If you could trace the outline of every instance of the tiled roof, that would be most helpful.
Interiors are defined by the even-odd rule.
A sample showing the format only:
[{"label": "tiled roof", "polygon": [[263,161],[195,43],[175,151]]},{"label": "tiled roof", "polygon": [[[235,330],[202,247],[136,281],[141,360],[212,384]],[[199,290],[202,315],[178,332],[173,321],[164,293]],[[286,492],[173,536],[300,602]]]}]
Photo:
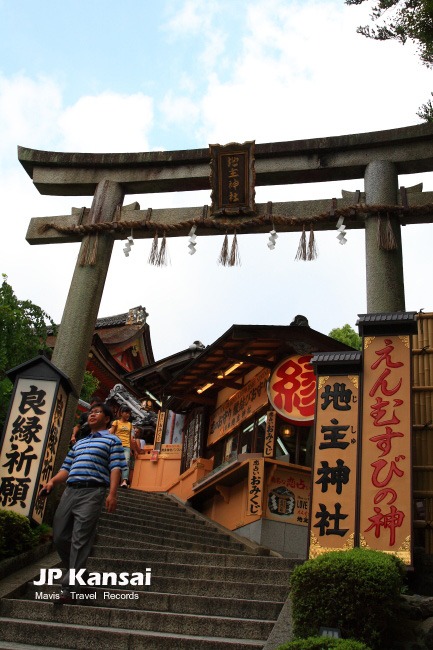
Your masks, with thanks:
[{"label": "tiled roof", "polygon": [[352,352],[329,352],[317,353],[312,357],[311,363],[356,363],[361,361],[362,355],[362,351],[354,351]]},{"label": "tiled roof", "polygon": [[392,312],[378,313],[362,314],[358,314],[358,318],[357,325],[369,323],[369,324],[378,323],[391,323],[410,322],[414,320],[417,312],[413,311],[409,312]]},{"label": "tiled roof", "polygon": [[104,328],[127,324],[129,325],[142,324],[146,323],[146,319],[148,315],[145,309],[141,305],[129,310],[129,312],[112,316],[97,319],[95,329]]},{"label": "tiled roof", "polygon": [[98,318],[95,325],[95,329],[110,327],[121,325],[125,324],[128,316],[128,312],[125,313],[101,318]]},{"label": "tiled roof", "polygon": [[[140,324],[145,323],[148,315],[146,311],[142,306],[138,306],[129,310],[128,312],[116,315],[98,318],[95,325],[95,329],[109,328],[129,324]],[[52,328],[47,328],[48,335],[52,335],[53,331]]]},{"label": "tiled roof", "polygon": [[417,323],[416,316],[417,312],[413,311],[409,312],[391,312],[379,313],[359,314],[357,324],[359,328],[359,332],[360,336],[371,335],[379,335],[383,332],[389,335],[397,334],[414,334],[417,330]]}]

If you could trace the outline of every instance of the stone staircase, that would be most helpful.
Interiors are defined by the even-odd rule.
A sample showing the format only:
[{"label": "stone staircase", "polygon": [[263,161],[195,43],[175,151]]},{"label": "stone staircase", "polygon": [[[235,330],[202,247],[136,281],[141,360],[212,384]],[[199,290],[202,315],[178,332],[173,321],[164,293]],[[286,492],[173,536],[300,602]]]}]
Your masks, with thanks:
[{"label": "stone staircase", "polygon": [[[116,650],[249,650],[262,648],[273,627],[288,593],[290,571],[299,561],[255,554],[250,545],[244,545],[204,518],[167,496],[131,490],[120,490],[117,512],[113,514],[102,513],[98,527],[98,533],[87,567],[89,571],[141,572],[151,569],[151,585],[135,587],[83,587],[83,595],[96,594],[96,599],[79,601],[77,605],[59,605],[49,601],[35,599],[35,592],[60,593],[60,585],[46,586],[28,585],[20,597],[1,599],[0,604],[0,648],[23,650],[31,648],[89,650],[104,647]],[[133,591],[139,598],[126,598]]]}]

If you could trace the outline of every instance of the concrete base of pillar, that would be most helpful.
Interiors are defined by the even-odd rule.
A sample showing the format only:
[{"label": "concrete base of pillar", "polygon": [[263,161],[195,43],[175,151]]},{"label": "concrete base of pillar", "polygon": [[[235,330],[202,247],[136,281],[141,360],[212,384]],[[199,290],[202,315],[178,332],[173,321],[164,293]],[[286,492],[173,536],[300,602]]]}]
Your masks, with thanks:
[{"label": "concrete base of pillar", "polygon": [[307,555],[308,527],[267,519],[261,519],[236,529],[235,532],[261,545],[276,551],[285,557],[306,559]]}]

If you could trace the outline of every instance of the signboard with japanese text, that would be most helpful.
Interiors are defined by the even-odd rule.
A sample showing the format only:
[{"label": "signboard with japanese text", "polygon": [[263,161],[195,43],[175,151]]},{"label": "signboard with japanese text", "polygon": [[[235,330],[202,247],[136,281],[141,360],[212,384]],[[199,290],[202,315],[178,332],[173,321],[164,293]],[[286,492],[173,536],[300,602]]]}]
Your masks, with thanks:
[{"label": "signboard with japanese text", "polygon": [[314,422],[316,378],[311,363],[312,354],[306,355],[294,355],[279,362],[272,372],[268,384],[269,399],[272,406],[282,418],[291,423],[302,426],[309,426]]},{"label": "signboard with japanese text", "polygon": [[218,145],[210,145],[211,165],[210,181],[211,189],[211,212],[212,216],[251,214],[255,212],[255,188],[254,153],[255,143],[252,141],[241,144],[233,143],[224,146]]},{"label": "signboard with japanese text", "polygon": [[335,550],[348,550],[355,545],[356,518],[357,465],[359,440],[359,375],[318,376],[317,383],[317,405],[315,427],[315,439],[314,460],[312,474],[312,498],[309,557],[313,558],[323,553]]},{"label": "signboard with japanese text", "polygon": [[264,457],[272,458],[274,456],[275,438],[276,415],[276,411],[268,411],[267,415],[264,446]]},{"label": "signboard with japanese text", "polygon": [[[51,478],[53,474],[55,460],[60,437],[67,400],[67,394],[63,387],[59,385],[59,390],[56,398],[56,402],[51,420],[45,452],[41,470],[37,494],[42,488]],[[43,498],[36,499],[32,515],[32,519],[38,523],[42,523],[47,499]]]},{"label": "signboard with japanese text", "polygon": [[39,485],[39,479],[46,440],[50,430],[51,417],[58,381],[21,377],[17,381],[4,434],[0,456],[0,507],[6,509],[14,511],[25,516],[30,516],[36,491]]},{"label": "signboard with japanese text", "polygon": [[165,411],[159,411],[156,425],[154,443],[155,449],[157,448],[159,449],[161,445],[164,428],[166,413]]},{"label": "signboard with japanese text", "polygon": [[161,445],[161,449],[159,454],[159,458],[181,459],[182,454],[182,444],[166,444]]},{"label": "signboard with japanese text", "polygon": [[260,517],[262,514],[262,509],[264,486],[264,458],[261,458],[249,460],[248,482],[247,499],[247,510],[246,515],[251,516],[255,515]]},{"label": "signboard with japanese text", "polygon": [[242,389],[237,392],[228,400],[221,405],[210,417],[209,432],[207,444],[212,445],[225,435],[229,433],[239,425],[243,421],[251,416],[259,409],[268,403],[268,399],[266,385],[269,375],[269,370],[265,368],[249,381]]},{"label": "signboard with japanese text", "polygon": [[360,502],[360,546],[395,554],[408,565],[412,564],[411,550],[412,501],[411,494],[411,362],[410,336],[381,336],[363,338],[363,365],[364,369],[363,388],[361,487]]},{"label": "signboard with japanese text", "polygon": [[298,471],[279,467],[272,473],[270,481],[267,487],[267,492],[265,518],[290,523],[303,526],[308,526],[310,502],[310,476]]}]

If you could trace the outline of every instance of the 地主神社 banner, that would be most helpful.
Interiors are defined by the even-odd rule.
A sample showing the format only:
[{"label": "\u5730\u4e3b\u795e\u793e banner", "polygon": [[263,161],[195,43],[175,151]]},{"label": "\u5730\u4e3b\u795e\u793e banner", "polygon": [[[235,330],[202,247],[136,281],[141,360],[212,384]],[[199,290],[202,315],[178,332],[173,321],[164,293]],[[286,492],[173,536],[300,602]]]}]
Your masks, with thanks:
[{"label": "\u5730\u4e3b\u795e\u793e banner", "polygon": [[407,564],[412,564],[411,551],[412,505],[411,486],[411,348],[409,335],[382,335],[378,336],[363,336],[363,404],[362,427],[362,456],[360,506],[360,546],[395,554]]},{"label": "\u5730\u4e3b\u795e\u793e banner", "polygon": [[347,550],[355,546],[356,518],[357,464],[359,437],[358,427],[359,387],[359,375],[345,375],[323,376],[318,375],[317,382],[314,460],[312,475],[312,498],[309,549],[309,557],[313,558],[333,550]]}]

